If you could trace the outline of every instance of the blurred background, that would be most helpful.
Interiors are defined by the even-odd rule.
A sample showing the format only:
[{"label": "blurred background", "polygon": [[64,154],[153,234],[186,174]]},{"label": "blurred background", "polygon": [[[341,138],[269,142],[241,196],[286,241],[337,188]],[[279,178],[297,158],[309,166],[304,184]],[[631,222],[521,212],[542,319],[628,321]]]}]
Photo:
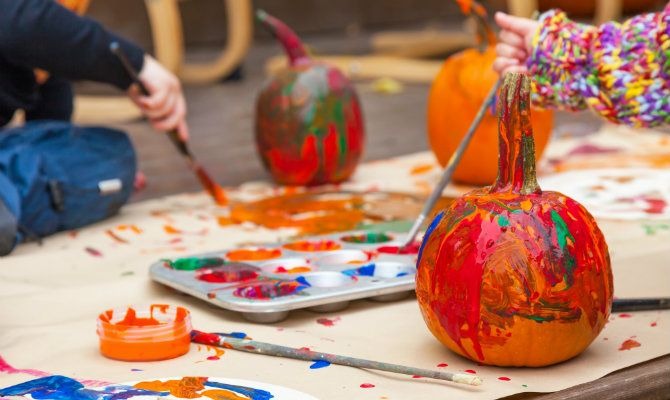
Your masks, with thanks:
[{"label": "blurred background", "polygon": [[[260,8],[283,20],[296,31],[314,55],[334,56],[354,79],[361,98],[367,133],[365,161],[428,150],[426,131],[426,102],[432,76],[449,55],[466,47],[474,46],[474,27],[452,0],[338,0],[182,0],[91,0],[85,13],[111,29],[137,42],[183,77],[188,102],[192,149],[222,185],[229,186],[266,177],[254,145],[254,119],[255,97],[267,76],[267,71],[279,69],[281,48],[251,17],[251,11]],[[200,190],[200,186],[167,139],[157,134],[127,108],[121,93],[90,83],[78,83],[77,122],[111,125],[128,131],[137,145],[140,168],[147,177],[147,187],[135,195],[134,201],[180,192]],[[482,2],[492,16],[496,9],[529,16],[534,9],[563,8],[570,16],[590,23],[613,19],[663,7],[665,1],[645,0],[519,1],[491,0]],[[596,130],[601,122],[586,113],[574,114],[557,113],[553,135],[584,135]]]}]

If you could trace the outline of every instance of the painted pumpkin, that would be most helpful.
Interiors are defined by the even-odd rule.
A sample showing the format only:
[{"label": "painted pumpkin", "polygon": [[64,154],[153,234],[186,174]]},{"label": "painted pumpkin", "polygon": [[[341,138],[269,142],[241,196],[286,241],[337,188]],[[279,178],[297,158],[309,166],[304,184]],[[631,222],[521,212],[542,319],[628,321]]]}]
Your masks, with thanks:
[{"label": "painted pumpkin", "polygon": [[[432,84],[428,100],[427,119],[428,140],[441,166],[445,166],[468,129],[485,98],[498,79],[498,75],[492,68],[495,57],[496,38],[487,22],[485,9],[475,2],[458,0],[464,13],[474,15],[479,29],[478,39],[480,43],[480,49],[473,48],[454,54],[446,60]],[[480,185],[489,185],[495,180],[497,172],[497,119],[493,108],[484,117],[453,175],[454,180],[462,183]],[[534,110],[533,128],[536,142],[536,160],[540,157],[549,139],[553,123],[553,115],[552,111]]]},{"label": "painted pumpkin", "polygon": [[277,183],[289,185],[314,185],[341,182],[349,178],[354,171],[363,152],[364,130],[362,115],[358,97],[351,82],[337,68],[311,60],[296,34],[281,21],[259,10],[257,15],[282,44],[288,56],[289,67],[267,81],[257,99],[256,120],[256,139],[258,151],[263,162]]},{"label": "painted pumpkin", "polygon": [[541,190],[536,181],[533,142],[529,105],[530,79],[523,74],[507,74],[499,96],[499,172],[497,180],[492,186],[475,190],[454,201],[446,210],[436,216],[426,233],[419,254],[416,290],[424,320],[435,337],[451,350],[480,363],[502,366],[543,366],[566,360],[579,354],[596,338],[608,319],[612,302],[612,276],[607,245],[594,219],[581,204],[560,193]]}]

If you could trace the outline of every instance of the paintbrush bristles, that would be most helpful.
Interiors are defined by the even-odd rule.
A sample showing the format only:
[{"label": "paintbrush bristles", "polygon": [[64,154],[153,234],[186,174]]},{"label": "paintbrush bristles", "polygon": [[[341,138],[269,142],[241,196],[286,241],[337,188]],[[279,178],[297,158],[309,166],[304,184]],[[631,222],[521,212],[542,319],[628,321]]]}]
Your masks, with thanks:
[{"label": "paintbrush bristles", "polygon": [[191,334],[191,341],[198,343],[213,346],[218,346],[246,352],[310,361],[326,361],[332,364],[397,373],[408,375],[415,375],[457,383],[477,386],[482,384],[482,380],[478,376],[455,373],[436,371],[393,364],[339,355],[317,352],[250,340],[233,338],[211,333],[198,332],[194,330]]}]

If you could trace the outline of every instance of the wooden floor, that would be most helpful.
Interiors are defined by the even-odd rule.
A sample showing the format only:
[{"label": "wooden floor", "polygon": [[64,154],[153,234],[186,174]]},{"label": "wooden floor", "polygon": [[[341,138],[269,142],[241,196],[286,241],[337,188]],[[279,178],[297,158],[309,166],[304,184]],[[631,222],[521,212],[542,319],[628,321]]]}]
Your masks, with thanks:
[{"label": "wooden floor", "polygon": [[[263,67],[266,59],[280,51],[277,45],[268,42],[255,45],[244,64],[242,80],[206,86],[190,86],[185,88],[189,110],[188,118],[191,134],[191,147],[196,156],[211,172],[220,183],[226,186],[236,185],[246,181],[268,178],[256,154],[254,139],[254,119],[255,97],[265,78]],[[357,86],[361,98],[367,131],[365,161],[375,160],[429,149],[425,128],[426,99],[429,85],[406,85],[402,93],[394,95],[384,95],[371,90],[368,82],[359,82]],[[142,120],[113,125],[130,133],[137,147],[140,169],[147,175],[148,183],[146,189],[134,195],[133,201],[151,198],[180,192],[200,190],[200,186],[166,137],[156,133]],[[324,36],[305,39],[321,53],[358,53],[366,51],[365,40],[337,39]],[[587,113],[575,114],[559,114],[557,125],[557,133],[566,132],[575,133],[593,130],[601,123]],[[99,88],[85,86],[81,91],[90,92]],[[456,116],[459,110],[451,110]]]}]

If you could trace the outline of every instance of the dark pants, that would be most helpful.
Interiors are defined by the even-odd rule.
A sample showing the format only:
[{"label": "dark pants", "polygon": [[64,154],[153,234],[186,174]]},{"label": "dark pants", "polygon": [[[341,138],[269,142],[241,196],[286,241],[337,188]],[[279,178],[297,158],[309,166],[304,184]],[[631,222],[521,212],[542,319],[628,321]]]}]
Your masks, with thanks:
[{"label": "dark pants", "polygon": [[39,98],[33,107],[25,111],[26,121],[42,120],[47,120],[70,121],[73,113],[73,92],[71,83],[67,80],[52,75],[45,83],[39,86],[38,93]]}]

